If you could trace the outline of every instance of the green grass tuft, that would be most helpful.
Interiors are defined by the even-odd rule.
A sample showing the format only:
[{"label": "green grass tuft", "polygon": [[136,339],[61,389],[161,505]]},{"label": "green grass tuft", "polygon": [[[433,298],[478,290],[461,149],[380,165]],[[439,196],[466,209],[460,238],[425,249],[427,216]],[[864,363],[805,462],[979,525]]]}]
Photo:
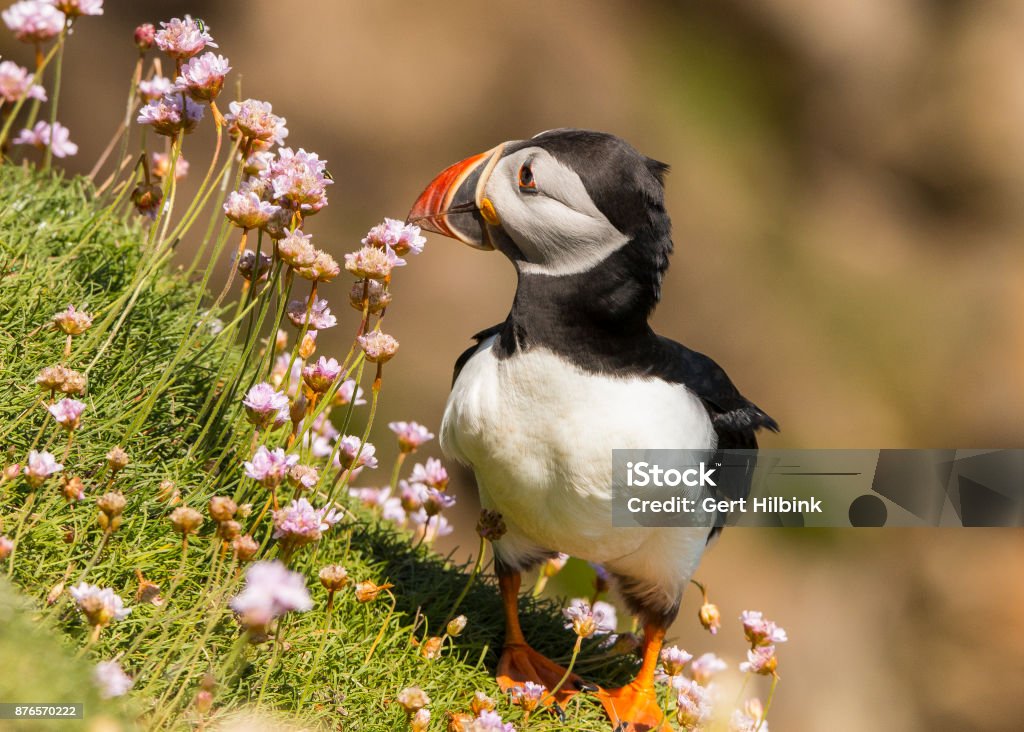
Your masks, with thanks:
[{"label": "green grass tuft", "polygon": [[[183,563],[180,540],[166,519],[173,507],[157,499],[160,481],[172,480],[182,492],[183,503],[203,512],[211,495],[235,495],[252,433],[233,407],[199,444],[195,429],[208,418],[208,399],[224,386],[221,377],[243,361],[239,346],[206,330],[196,336],[139,431],[129,429],[194,324],[191,315],[199,287],[165,268],[134,293],[137,272],[149,265],[143,228],[122,223],[92,203],[89,185],[2,165],[0,173],[0,447],[6,451],[5,464],[24,460],[30,448],[49,449],[61,460],[67,439],[48,414],[34,380],[39,370],[61,360],[64,335],[47,326],[54,313],[72,303],[96,314],[96,326],[74,340],[69,366],[88,373],[87,412],[68,452],[64,475],[82,478],[87,499],[67,505],[54,478],[34,492],[21,480],[0,482],[0,533],[16,539],[16,553],[0,569],[20,589],[21,600],[0,593],[0,663],[5,670],[34,667],[0,684],[0,697],[13,701],[85,700],[89,714],[136,720],[142,728],[187,728],[199,720],[193,701],[205,674],[212,673],[217,683],[210,720],[256,705],[295,717],[301,724],[332,729],[393,730],[405,728],[404,713],[391,701],[405,685],[419,685],[432,697],[433,729],[444,729],[446,711],[465,711],[476,689],[499,698],[499,710],[508,721],[518,721],[520,712],[501,698],[492,676],[503,634],[499,598],[490,580],[476,583],[460,610],[469,616],[468,630],[432,662],[420,657],[418,642],[438,634],[465,582],[467,568],[410,543],[409,537],[359,509],[318,544],[298,551],[290,566],[305,574],[316,604],[311,612],[290,615],[283,625],[279,658],[271,668],[275,644],[239,645],[239,628],[226,604],[242,583],[228,556],[222,562],[210,519],[192,540]],[[89,630],[65,592],[49,605],[46,598],[62,583],[75,584],[86,569],[89,582],[112,588],[134,609],[128,618],[105,629],[81,660],[72,658],[86,643]],[[394,582],[395,610],[386,596],[362,605],[349,588],[338,595],[330,633],[323,639],[325,593],[316,580],[317,569],[333,561],[344,565],[353,579]],[[554,604],[524,599],[523,623],[538,649],[566,662],[573,643]],[[95,503],[110,483],[104,455],[117,444],[125,448],[133,461],[112,483],[129,499],[123,524],[104,546]],[[88,676],[93,662],[117,657],[136,683],[130,696],[100,704]],[[565,725],[549,714],[535,714],[528,729],[607,730],[608,724],[594,699],[577,697]],[[590,677],[605,683],[621,682],[633,664],[587,643],[582,657]],[[166,601],[162,607],[136,602],[137,572],[159,585]],[[59,639],[40,640],[28,627],[59,628]],[[247,527],[261,541],[269,533],[267,521]],[[110,334],[134,294],[138,295],[112,340]]]}]

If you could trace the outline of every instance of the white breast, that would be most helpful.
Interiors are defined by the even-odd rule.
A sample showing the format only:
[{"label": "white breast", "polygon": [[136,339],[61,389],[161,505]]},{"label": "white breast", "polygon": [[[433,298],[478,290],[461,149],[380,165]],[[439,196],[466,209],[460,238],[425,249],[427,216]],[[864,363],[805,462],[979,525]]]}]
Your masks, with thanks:
[{"label": "white breast", "polygon": [[441,446],[446,454],[474,468],[483,505],[503,513],[512,543],[531,544],[620,568],[634,576],[647,574],[648,560],[636,555],[657,552],[661,564],[675,552],[681,553],[675,573],[689,575],[699,557],[707,531],[690,529],[612,528],[611,515],[612,450],[619,448],[672,448],[705,449],[714,447],[716,438],[709,416],[698,398],[685,387],[650,378],[595,375],[577,369],[549,351],[535,348],[500,360],[493,355],[493,337],[482,344],[460,373],[448,400],[441,428]]}]

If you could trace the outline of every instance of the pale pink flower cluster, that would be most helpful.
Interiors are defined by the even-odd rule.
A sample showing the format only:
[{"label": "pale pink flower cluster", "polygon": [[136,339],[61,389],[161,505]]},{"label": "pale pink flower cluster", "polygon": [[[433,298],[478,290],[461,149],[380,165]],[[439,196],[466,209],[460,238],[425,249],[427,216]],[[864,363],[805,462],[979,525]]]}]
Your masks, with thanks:
[{"label": "pale pink flower cluster", "polygon": [[137,86],[139,94],[143,101],[150,102],[157,100],[172,92],[174,86],[169,78],[159,75],[155,75],[147,80],[141,80]]},{"label": "pale pink flower cluster", "polygon": [[289,469],[298,462],[299,455],[287,455],[282,448],[276,448],[272,451],[261,445],[256,451],[251,460],[243,463],[246,476],[255,480],[267,488],[276,488],[285,477]]},{"label": "pale pink flower cluster", "polygon": [[388,427],[395,433],[399,443],[400,449],[404,452],[413,452],[427,442],[433,439],[435,435],[422,425],[413,421],[398,421],[389,423]]},{"label": "pale pink flower cluster", "polygon": [[183,19],[175,18],[167,22],[160,22],[161,30],[157,31],[154,40],[159,49],[174,58],[182,61],[196,55],[207,46],[218,48],[217,44],[213,40],[208,31],[208,27],[201,21],[195,21],[187,14]]},{"label": "pale pink flower cluster", "polygon": [[1,61],[0,66],[0,103],[13,104],[23,97],[43,101],[47,100],[45,89],[40,85],[32,83],[34,78],[26,69],[11,61]]},{"label": "pale pink flower cluster", "polygon": [[57,422],[65,429],[69,431],[77,429],[80,425],[82,415],[86,407],[86,403],[70,398],[64,398],[54,404],[49,406],[48,410]]},{"label": "pale pink flower cluster", "polygon": [[255,193],[232,191],[223,205],[223,209],[228,219],[237,226],[244,229],[254,229],[262,227],[279,210],[278,206],[263,200]]},{"label": "pale pink flower cluster", "polygon": [[137,120],[138,124],[149,125],[159,134],[167,136],[175,136],[180,130],[189,135],[196,127],[204,115],[204,107],[194,102],[187,96],[183,98],[181,94],[169,93],[157,100],[153,100],[140,110]]},{"label": "pale pink flower cluster", "polygon": [[192,99],[198,102],[206,102],[214,100],[220,93],[223,87],[225,78],[231,69],[227,58],[212,52],[208,52],[200,56],[192,58],[182,66],[181,72],[175,81],[175,91],[187,93]]},{"label": "pale pink flower cluster", "polygon": [[765,619],[761,611],[743,611],[740,617],[747,638],[753,646],[766,645],[771,645],[782,642],[786,642],[788,638],[785,630],[772,621]]},{"label": "pale pink flower cluster", "polygon": [[712,712],[712,700],[708,689],[694,681],[678,677],[674,685],[677,692],[677,706],[676,715],[678,723],[686,730],[699,730],[710,720]]},{"label": "pale pink flower cluster", "polygon": [[52,4],[69,18],[74,18],[80,16],[96,16],[103,15],[103,0],[51,0]]},{"label": "pale pink flower cluster", "polygon": [[93,679],[100,692],[101,698],[108,699],[123,696],[134,686],[134,681],[129,675],[125,673],[120,664],[114,660],[100,662],[93,668]]},{"label": "pale pink flower cluster", "polygon": [[317,362],[304,368],[302,372],[303,381],[311,391],[322,394],[327,391],[342,373],[342,366],[333,358],[320,357]]},{"label": "pale pink flower cluster", "polygon": [[416,254],[421,253],[426,242],[426,238],[422,236],[420,227],[393,219],[385,218],[383,222],[371,228],[367,234],[360,242],[365,246],[370,246],[387,250],[392,250],[397,254],[403,256],[409,253]]},{"label": "pale pink flower cluster", "polygon": [[[225,118],[230,128],[237,129],[239,133],[252,140],[281,145],[288,134],[285,118],[273,114],[271,103],[252,99],[240,102],[234,101],[229,104],[229,113]],[[273,159],[269,153],[259,152],[255,154],[264,156],[260,163],[260,170],[268,170]]]},{"label": "pale pink flower cluster", "polygon": [[357,337],[357,342],[361,348],[366,359],[373,363],[384,363],[394,357],[399,347],[399,341],[390,335],[377,330]]},{"label": "pale pink flower cluster", "polygon": [[50,3],[43,0],[24,0],[13,4],[0,14],[4,22],[19,41],[30,43],[41,43],[56,37],[63,29],[66,21],[65,16]]},{"label": "pale pink flower cluster", "polygon": [[334,509],[325,508],[315,509],[306,498],[299,498],[286,507],[274,512],[274,537],[294,547],[317,541],[321,538],[323,532],[327,531],[341,520],[342,515]]},{"label": "pale pink flower cluster", "polygon": [[[309,330],[317,331],[333,327],[337,324],[336,317],[332,314],[326,299],[316,297],[310,307],[306,301],[296,300],[290,302],[287,307],[286,314],[289,320],[296,328],[300,328],[305,324]],[[307,318],[307,306],[309,310],[309,317]]]},{"label": "pale pink flower cluster", "polygon": [[123,620],[132,612],[130,608],[125,607],[123,600],[111,588],[102,588],[85,582],[81,582],[68,590],[80,611],[87,616],[91,624],[105,626],[111,622]]},{"label": "pale pink flower cluster", "polygon": [[278,158],[271,163],[268,170],[262,175],[270,180],[274,198],[287,202],[290,208],[301,210],[308,214],[315,213],[327,205],[326,187],[334,182],[325,175],[326,161],[320,160],[318,154],[307,152],[301,147],[297,152],[290,148],[281,148],[278,153]]},{"label": "pale pink flower cluster", "polygon": [[27,482],[32,486],[37,487],[54,474],[63,470],[64,466],[56,461],[54,455],[47,451],[40,452],[34,450],[30,452],[23,470]]},{"label": "pale pink flower cluster", "polygon": [[16,145],[29,145],[42,150],[50,147],[55,157],[62,158],[75,155],[79,151],[76,143],[70,141],[70,134],[68,129],[58,122],[54,122],[53,126],[44,121],[38,121],[31,130],[26,128],[21,130],[11,142]]},{"label": "pale pink flower cluster", "polygon": [[258,629],[266,628],[274,619],[292,611],[306,612],[312,608],[313,604],[303,575],[289,570],[281,563],[276,561],[260,561],[250,566],[246,573],[244,590],[230,601],[230,606],[239,616],[242,623],[247,627]]},{"label": "pale pink flower cluster", "polygon": [[249,421],[261,429],[273,423],[287,421],[289,417],[289,400],[287,395],[274,389],[269,383],[261,382],[252,386],[242,401]]}]

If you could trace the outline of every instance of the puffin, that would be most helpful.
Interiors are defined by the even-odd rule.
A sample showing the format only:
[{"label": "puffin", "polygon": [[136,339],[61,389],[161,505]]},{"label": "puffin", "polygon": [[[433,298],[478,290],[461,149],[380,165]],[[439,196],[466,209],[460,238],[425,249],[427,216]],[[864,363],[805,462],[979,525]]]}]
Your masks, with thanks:
[{"label": "puffin", "polygon": [[406,221],[477,249],[498,251],[511,262],[518,280],[507,319],[474,335],[475,344],[458,357],[440,429],[442,453],[473,470],[482,507],[500,514],[507,532],[492,544],[507,633],[495,676],[503,691],[530,681],[554,689],[567,670],[530,647],[519,621],[518,596],[522,574],[559,552],[601,565],[615,578],[622,597],[643,626],[642,661],[633,681],[619,689],[600,689],[573,674],[556,697],[559,704],[578,691],[596,691],[617,732],[670,730],[655,693],[655,678],[665,634],[678,612],[683,592],[717,527],[709,526],[615,526],[612,519],[613,449],[682,449],[707,451],[756,448],[758,429],[778,430],[778,423],[740,393],[722,368],[707,356],[655,333],[649,324],[673,248],[670,219],[664,203],[664,179],[669,166],[643,155],[617,135],[568,127],[544,132],[526,140],[508,141],[448,167],[433,179],[413,205]]}]

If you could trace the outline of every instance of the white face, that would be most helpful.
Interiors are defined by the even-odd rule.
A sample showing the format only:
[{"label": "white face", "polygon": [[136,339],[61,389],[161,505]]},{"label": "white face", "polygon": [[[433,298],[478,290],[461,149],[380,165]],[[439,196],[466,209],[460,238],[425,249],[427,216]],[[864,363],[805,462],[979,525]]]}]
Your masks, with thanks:
[{"label": "white face", "polygon": [[541,147],[527,147],[500,159],[486,182],[482,194],[492,202],[502,227],[528,261],[519,263],[521,271],[552,275],[575,274],[589,270],[627,243],[629,238],[614,227],[594,204],[578,175]]}]

